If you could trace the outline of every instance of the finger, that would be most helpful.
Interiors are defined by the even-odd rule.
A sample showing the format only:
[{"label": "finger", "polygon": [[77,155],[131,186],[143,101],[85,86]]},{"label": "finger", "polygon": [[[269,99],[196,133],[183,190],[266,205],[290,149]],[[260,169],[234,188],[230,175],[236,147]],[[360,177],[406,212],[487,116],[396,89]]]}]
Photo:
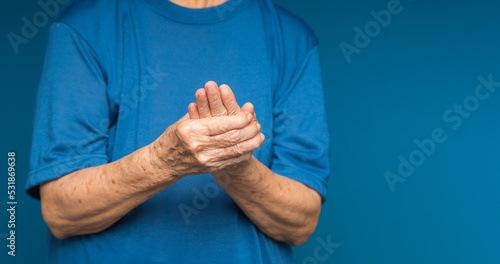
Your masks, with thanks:
[{"label": "finger", "polygon": [[254,111],[254,107],[252,103],[248,102],[246,103],[241,107],[241,111],[245,111],[251,113]]},{"label": "finger", "polygon": [[233,115],[239,112],[240,108],[238,104],[234,95],[234,94],[229,86],[225,84],[224,84],[219,87],[223,104],[226,109],[228,115]]},{"label": "finger", "polygon": [[195,103],[190,103],[188,107],[188,112],[191,120],[192,119],[199,119],[200,117],[197,104]]},{"label": "finger", "polygon": [[219,135],[227,132],[231,130],[241,129],[248,125],[252,120],[252,115],[245,112],[241,112],[236,115],[215,117],[207,118],[200,120],[200,131],[206,135],[211,136]]},{"label": "finger", "polygon": [[223,116],[227,115],[227,113],[226,109],[223,104],[222,101],[219,89],[216,83],[212,81],[210,81],[205,84],[205,89],[208,99],[208,103],[210,107],[211,115],[214,116]]},{"label": "finger", "polygon": [[196,102],[198,106],[198,109],[200,118],[206,118],[211,117],[210,109],[206,92],[204,88],[201,88],[197,90],[195,94]]},{"label": "finger", "polygon": [[248,125],[241,129],[231,130],[225,133],[219,135],[213,136],[208,138],[209,142],[207,142],[207,146],[220,149],[233,146],[243,142],[252,138],[259,134],[261,126],[258,122],[252,120]]},{"label": "finger", "polygon": [[264,143],[265,137],[263,133],[258,133],[256,136],[250,139],[231,147],[229,147],[222,149],[215,149],[206,153],[206,155],[214,157],[211,161],[214,168],[212,172],[217,170],[223,167],[227,167],[241,162],[250,159],[254,150],[258,148]]},{"label": "finger", "polygon": [[257,120],[255,110],[254,112],[254,107],[252,103],[246,102],[248,103],[246,103],[242,106],[241,111],[245,111],[246,112],[252,113],[253,117],[253,120]]},{"label": "finger", "polygon": [[254,151],[256,149],[262,145],[265,139],[265,138],[264,134],[260,133],[259,132],[256,136],[250,139],[233,146],[223,149],[220,155],[222,157],[234,157],[242,155],[246,153]]}]

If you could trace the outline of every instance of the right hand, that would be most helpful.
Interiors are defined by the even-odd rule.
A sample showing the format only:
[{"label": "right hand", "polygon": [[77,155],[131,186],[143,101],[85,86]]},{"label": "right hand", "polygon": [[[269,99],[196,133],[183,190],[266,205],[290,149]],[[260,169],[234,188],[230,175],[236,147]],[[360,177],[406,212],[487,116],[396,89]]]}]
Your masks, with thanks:
[{"label": "right hand", "polygon": [[201,119],[189,119],[188,115],[185,116],[171,126],[156,140],[149,146],[151,151],[150,158],[155,166],[160,169],[169,171],[174,177],[184,177],[190,175],[196,175],[215,172],[222,169],[247,159],[252,155],[253,150],[261,146],[264,140],[264,135],[259,132],[260,128],[256,122],[252,122],[253,116],[249,113],[243,111],[235,115],[213,117]]}]

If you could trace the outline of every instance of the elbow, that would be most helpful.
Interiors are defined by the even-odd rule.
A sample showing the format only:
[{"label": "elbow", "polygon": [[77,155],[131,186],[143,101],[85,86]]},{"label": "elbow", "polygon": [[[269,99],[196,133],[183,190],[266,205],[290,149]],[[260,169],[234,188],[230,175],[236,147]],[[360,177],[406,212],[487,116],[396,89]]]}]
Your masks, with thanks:
[{"label": "elbow", "polygon": [[49,229],[53,236],[54,236],[59,239],[65,239],[71,236],[71,235],[68,234],[63,232],[60,230],[56,228],[50,227],[49,225]]},{"label": "elbow", "polygon": [[277,241],[284,242],[293,246],[299,246],[305,243],[309,238],[315,230],[318,222],[316,217],[316,219],[310,219],[302,224],[290,226],[286,228],[280,227],[282,228],[277,228],[273,230],[272,229],[264,230],[266,234]]},{"label": "elbow", "polygon": [[312,225],[301,227],[303,228],[299,228],[295,234],[292,234],[287,237],[286,238],[285,242],[291,245],[296,247],[300,246],[306,242],[315,230],[316,224],[310,224]]},{"label": "elbow", "polygon": [[47,211],[47,210],[42,209],[42,216],[50,231],[56,238],[60,239],[64,239],[69,237],[69,234],[63,232],[63,228],[59,225],[57,220],[51,215]]},{"label": "elbow", "polygon": [[285,233],[285,240],[281,240],[293,246],[300,246],[306,242],[316,229],[321,211],[321,204],[322,200],[319,194],[315,190],[310,192],[312,198],[309,201],[308,205],[301,215],[300,213],[294,222],[293,227]]},{"label": "elbow", "polygon": [[54,201],[63,201],[66,200],[57,195],[53,190],[56,180],[40,185],[40,190],[41,212],[44,221],[47,225],[52,235],[59,239],[64,239],[73,236],[77,235],[75,227],[76,222],[73,220],[78,219],[74,217],[70,218],[70,214],[68,210],[65,209],[65,205],[62,205]]},{"label": "elbow", "polygon": [[68,224],[64,224],[65,220],[59,217],[55,214],[51,208],[42,202],[42,216],[50,231],[56,238],[60,239],[64,239],[69,237],[73,235],[67,231],[68,229]]},{"label": "elbow", "polygon": [[309,236],[303,236],[305,237],[293,238],[295,239],[288,241],[290,242],[286,242],[293,246],[297,247],[302,245],[303,244],[308,240]]},{"label": "elbow", "polygon": [[306,242],[309,238],[312,233],[313,232],[308,232],[300,230],[300,231],[296,229],[291,232],[287,232],[271,234],[269,232],[268,236],[278,241],[286,243],[296,247],[300,246]]},{"label": "elbow", "polygon": [[294,226],[292,229],[285,233],[283,237],[285,239],[281,241],[283,241],[293,246],[297,247],[305,243],[313,233],[317,226],[319,218],[320,210],[319,206],[318,209],[313,211],[307,216],[303,218],[301,222]]},{"label": "elbow", "polygon": [[88,221],[88,219],[81,215],[72,215],[67,211],[55,206],[50,206],[42,201],[42,216],[49,229],[53,236],[59,239],[64,239],[75,236],[92,234],[101,232],[106,229],[109,225],[100,225],[92,224],[92,220],[90,220],[90,226]]}]

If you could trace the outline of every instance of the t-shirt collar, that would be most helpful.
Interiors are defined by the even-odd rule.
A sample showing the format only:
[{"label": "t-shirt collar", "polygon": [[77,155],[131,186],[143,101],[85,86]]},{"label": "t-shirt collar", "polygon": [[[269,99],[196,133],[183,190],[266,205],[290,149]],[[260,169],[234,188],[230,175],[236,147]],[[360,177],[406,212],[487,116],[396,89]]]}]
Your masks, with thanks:
[{"label": "t-shirt collar", "polygon": [[229,0],[222,4],[217,6],[207,8],[195,9],[188,8],[178,5],[167,0],[141,0],[151,5],[151,7],[164,16],[175,21],[188,24],[209,24],[222,22],[232,17],[244,9],[253,0]]}]

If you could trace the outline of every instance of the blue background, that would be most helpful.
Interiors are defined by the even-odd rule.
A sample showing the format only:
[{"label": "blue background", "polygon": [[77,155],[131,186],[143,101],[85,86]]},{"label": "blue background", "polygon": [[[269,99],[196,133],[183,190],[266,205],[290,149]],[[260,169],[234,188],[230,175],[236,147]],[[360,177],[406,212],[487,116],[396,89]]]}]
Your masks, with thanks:
[{"label": "blue background", "polygon": [[[477,77],[491,74],[494,81],[500,82],[500,3],[496,1],[456,1],[401,0],[402,12],[393,15],[389,24],[371,37],[370,43],[352,56],[349,64],[338,45],[343,42],[354,45],[355,26],[364,30],[366,24],[374,20],[369,11],[387,10],[388,0],[339,0],[335,1],[317,0],[275,0],[278,4],[298,15],[310,25],[319,38],[327,107],[332,138],[331,155],[332,173],[329,180],[329,196],[324,206],[317,230],[306,244],[294,250],[297,263],[500,263],[500,121],[500,91],[493,92],[488,99],[482,100],[456,130],[442,115],[455,104],[462,104],[472,96],[480,83]],[[39,202],[28,197],[22,190],[27,176],[31,139],[33,109],[47,38],[48,25],[41,27],[37,35],[19,47],[19,53],[15,54],[6,36],[10,31],[20,35],[23,15],[30,18],[41,9],[34,0],[2,1],[0,14],[1,92],[1,155],[0,198],[0,263],[38,263],[44,260],[47,244],[47,229],[41,217]],[[400,155],[408,160],[411,152],[419,149],[413,141],[428,139],[435,128],[442,128],[446,134],[446,141],[436,145],[434,152],[424,160],[404,182],[396,184],[393,193],[383,175],[387,170],[397,174]],[[7,151],[16,151],[17,165],[16,257],[8,257],[6,245],[7,221]],[[328,253],[323,248],[318,256],[314,251],[322,245],[318,240],[329,240],[339,245]]]}]

